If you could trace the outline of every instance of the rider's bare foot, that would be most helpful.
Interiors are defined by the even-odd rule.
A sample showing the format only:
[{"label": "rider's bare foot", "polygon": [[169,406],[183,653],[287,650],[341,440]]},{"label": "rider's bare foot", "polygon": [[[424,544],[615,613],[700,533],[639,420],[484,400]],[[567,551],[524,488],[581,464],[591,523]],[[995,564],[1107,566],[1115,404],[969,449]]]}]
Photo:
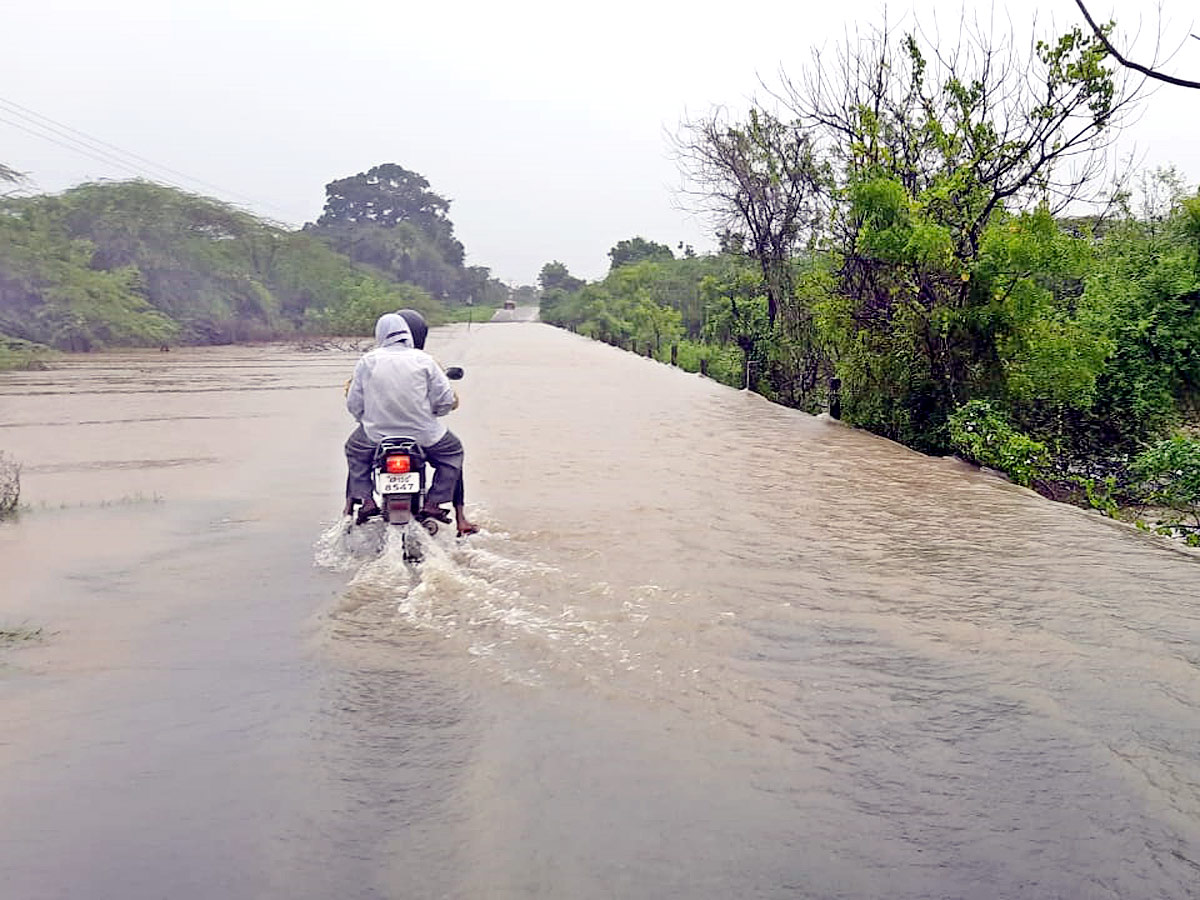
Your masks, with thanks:
[{"label": "rider's bare foot", "polygon": [[458,536],[461,537],[471,534],[478,533],[479,527],[466,518],[464,507],[456,504],[454,508],[456,520]]}]

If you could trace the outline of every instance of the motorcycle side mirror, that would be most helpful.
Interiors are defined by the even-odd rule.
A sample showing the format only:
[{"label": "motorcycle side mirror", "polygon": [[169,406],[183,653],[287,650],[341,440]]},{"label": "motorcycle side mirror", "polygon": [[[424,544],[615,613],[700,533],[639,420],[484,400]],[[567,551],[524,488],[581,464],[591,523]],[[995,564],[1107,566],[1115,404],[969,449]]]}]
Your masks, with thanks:
[{"label": "motorcycle side mirror", "polygon": [[453,380],[461,380],[464,376],[464,371],[461,367],[453,366],[446,369],[445,373],[448,379]]}]

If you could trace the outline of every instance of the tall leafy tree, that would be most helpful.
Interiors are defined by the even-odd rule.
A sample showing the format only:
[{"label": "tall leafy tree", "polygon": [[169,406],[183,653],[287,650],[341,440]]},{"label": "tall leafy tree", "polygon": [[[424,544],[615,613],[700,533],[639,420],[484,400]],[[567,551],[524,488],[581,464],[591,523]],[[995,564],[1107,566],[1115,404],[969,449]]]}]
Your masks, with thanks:
[{"label": "tall leafy tree", "polygon": [[479,292],[478,277],[464,268],[465,249],[454,235],[454,226],[448,216],[451,201],[432,191],[426,177],[393,163],[387,163],[350,177],[335,180],[326,186],[326,206],[313,229],[334,247],[355,260],[383,270],[396,279],[416,283],[438,298],[463,300]]},{"label": "tall leafy tree", "polygon": [[407,221],[430,234],[452,229],[448,216],[450,201],[431,190],[427,178],[397,164],[388,163],[375,166],[366,172],[333,181],[326,186],[326,202],[324,211],[317,224],[323,226],[370,223],[389,227]]},{"label": "tall leafy tree", "polygon": [[608,253],[611,262],[610,269],[614,270],[624,265],[628,265],[646,260],[654,260],[661,261],[674,259],[674,252],[667,246],[638,236],[630,239],[619,241]]},{"label": "tall leafy tree", "polygon": [[538,277],[538,283],[543,293],[555,290],[570,292],[577,290],[583,286],[584,281],[571,275],[567,266],[556,260],[546,263],[542,268]]}]

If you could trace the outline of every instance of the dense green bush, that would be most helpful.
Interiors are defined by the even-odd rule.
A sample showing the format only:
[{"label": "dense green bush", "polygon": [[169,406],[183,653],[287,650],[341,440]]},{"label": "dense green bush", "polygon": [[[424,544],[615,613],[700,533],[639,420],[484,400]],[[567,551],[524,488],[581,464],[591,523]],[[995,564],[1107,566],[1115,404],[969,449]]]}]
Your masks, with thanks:
[{"label": "dense green bush", "polygon": [[47,368],[54,352],[44,345],[0,334],[0,370],[41,369]]},{"label": "dense green bush", "polygon": [[949,417],[950,444],[960,454],[969,461],[1004,472],[1017,484],[1030,486],[1034,478],[1045,469],[1049,461],[1045,445],[1014,429],[1000,412],[995,410],[989,402],[976,400],[963,405]]},{"label": "dense green bush", "polygon": [[1111,230],[1099,248],[1093,270],[1088,275],[1080,306],[1091,327],[1104,333],[1113,347],[1097,380],[1097,397],[1084,427],[1098,435],[1099,442],[1131,449],[1143,441],[1168,434],[1200,394],[1200,261],[1196,239],[1191,236],[1191,208],[1180,199],[1162,222],[1148,222],[1130,218]]},{"label": "dense green bush", "polygon": [[85,184],[56,195],[0,199],[0,332],[65,350],[84,351],[110,346],[145,346],[179,342],[209,344],[270,339],[294,335],[298,330],[323,330],[338,334],[369,334],[375,313],[407,305],[420,309],[434,323],[445,318],[445,307],[427,292],[395,276],[411,267],[447,293],[465,291],[477,301],[489,302],[500,287],[483,267],[466,267],[439,257],[421,269],[426,253],[419,247],[402,260],[372,256],[362,248],[382,236],[400,242],[416,228],[407,222],[388,229],[374,223],[339,223],[335,234],[364,261],[357,262],[330,246],[334,235],[328,228],[288,231],[218,201],[144,181]]},{"label": "dense green bush", "polygon": [[402,308],[416,309],[435,325],[440,323],[440,306],[425,291],[412,285],[398,284],[371,277],[362,277],[348,280],[341,286],[340,295],[335,303],[317,310],[308,310],[303,329],[312,334],[358,336],[373,336],[376,320],[383,314]]},{"label": "dense green bush", "polygon": [[1141,480],[1146,502],[1174,510],[1176,515],[1167,519],[1162,526],[1163,530],[1184,536],[1190,544],[1200,546],[1200,439],[1179,435],[1173,438],[1158,442],[1137,456],[1132,469]]}]

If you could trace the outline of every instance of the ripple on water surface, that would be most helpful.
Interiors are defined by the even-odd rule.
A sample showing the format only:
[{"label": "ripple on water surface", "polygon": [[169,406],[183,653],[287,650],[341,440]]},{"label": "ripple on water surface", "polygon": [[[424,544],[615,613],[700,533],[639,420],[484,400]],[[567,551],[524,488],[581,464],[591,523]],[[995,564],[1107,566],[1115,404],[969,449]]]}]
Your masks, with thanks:
[{"label": "ripple on water surface", "polygon": [[[533,684],[551,677],[582,681],[609,691],[616,690],[642,696],[663,695],[667,683],[703,694],[712,691],[697,684],[702,670],[686,650],[706,629],[730,624],[732,614],[703,612],[685,592],[670,592],[656,585],[613,586],[536,560],[530,541],[489,528],[487,513],[482,509],[477,517],[485,526],[479,534],[455,540],[446,528],[432,539],[414,524],[408,534],[421,545],[424,558],[418,565],[405,561],[399,530],[376,521],[349,529],[344,521],[330,526],[316,542],[314,560],[318,566],[353,573],[336,615],[381,629],[383,638],[394,629],[417,629],[439,635],[468,658],[502,678]],[[662,618],[669,615],[675,625],[697,615],[705,617],[685,638],[663,624]]]}]

